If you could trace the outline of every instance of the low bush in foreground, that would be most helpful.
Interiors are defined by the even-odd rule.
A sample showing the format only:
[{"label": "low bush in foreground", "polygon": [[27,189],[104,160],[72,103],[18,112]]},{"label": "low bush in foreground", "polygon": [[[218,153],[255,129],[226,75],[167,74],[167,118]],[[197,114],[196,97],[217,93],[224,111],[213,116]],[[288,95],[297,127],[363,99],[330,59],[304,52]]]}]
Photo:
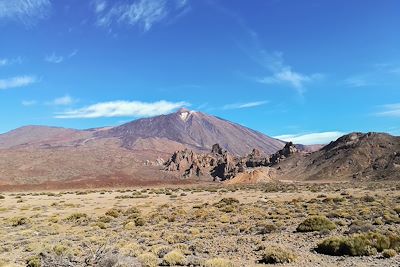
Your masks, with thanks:
[{"label": "low bush in foreground", "polygon": [[341,256],[345,255],[352,256],[367,256],[374,255],[378,252],[381,252],[388,249],[400,250],[400,237],[392,234],[384,235],[383,234],[370,232],[370,233],[361,234],[357,234],[352,236],[346,237],[333,237],[326,239],[319,244],[316,249],[318,253],[335,256]]},{"label": "low bush in foreground", "polygon": [[175,265],[181,266],[185,265],[186,259],[185,261],[185,257],[183,254],[180,250],[173,250],[165,255],[163,259],[163,264],[169,266],[177,266]]},{"label": "low bush in foreground", "polygon": [[29,221],[30,220],[24,217],[14,217],[10,219],[10,222],[13,227],[24,225],[28,223]]},{"label": "low bush in foreground", "polygon": [[206,260],[202,266],[207,267],[234,267],[234,264],[230,261],[225,259],[219,258],[212,258],[214,259],[210,259]]},{"label": "low bush in foreground", "polygon": [[332,230],[336,228],[336,224],[334,223],[324,216],[312,216],[307,218],[298,226],[296,230],[299,232],[304,232],[323,231],[327,231]]},{"label": "low bush in foreground", "polygon": [[296,256],[292,251],[278,247],[270,247],[265,249],[264,254],[263,252],[262,257],[259,261],[259,263],[268,264],[274,264],[291,263],[295,261],[296,257]]},{"label": "low bush in foreground", "polygon": [[158,266],[158,258],[152,253],[145,253],[138,256],[138,258],[139,262],[145,267],[154,267]]},{"label": "low bush in foreground", "polygon": [[391,258],[396,256],[397,254],[396,250],[392,249],[386,249],[382,252],[382,256],[385,258]]}]

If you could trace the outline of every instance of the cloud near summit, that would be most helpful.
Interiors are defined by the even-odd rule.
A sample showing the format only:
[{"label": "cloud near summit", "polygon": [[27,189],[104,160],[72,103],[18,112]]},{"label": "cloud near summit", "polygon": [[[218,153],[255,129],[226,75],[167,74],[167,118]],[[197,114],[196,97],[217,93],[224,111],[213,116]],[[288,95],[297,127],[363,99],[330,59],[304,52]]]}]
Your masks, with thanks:
[{"label": "cloud near summit", "polygon": [[182,102],[171,102],[163,100],[155,102],[126,101],[125,101],[122,100],[118,101],[102,102],[81,108],[73,110],[68,110],[61,113],[55,115],[55,118],[65,119],[84,118],[91,118],[114,117],[147,117],[160,115],[169,113],[179,108],[190,105],[189,103],[181,101]]}]

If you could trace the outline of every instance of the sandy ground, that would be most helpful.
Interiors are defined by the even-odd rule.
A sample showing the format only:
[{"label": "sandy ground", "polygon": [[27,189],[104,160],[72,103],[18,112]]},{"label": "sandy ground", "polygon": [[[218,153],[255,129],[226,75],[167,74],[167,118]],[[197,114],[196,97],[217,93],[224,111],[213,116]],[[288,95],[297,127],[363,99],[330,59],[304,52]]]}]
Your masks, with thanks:
[{"label": "sandy ground", "polygon": [[[314,250],[318,243],[329,236],[346,235],[353,221],[358,220],[369,222],[381,216],[380,211],[389,211],[400,202],[400,190],[397,184],[352,185],[348,184],[314,184],[295,185],[283,184],[270,186],[218,187],[202,187],[134,189],[109,189],[89,191],[37,192],[3,193],[4,199],[0,199],[0,259],[12,266],[26,266],[27,260],[43,252],[54,253],[56,246],[64,246],[69,249],[56,257],[83,259],[88,252],[87,245],[96,246],[106,243],[112,243],[109,249],[135,259],[161,245],[172,248],[183,246],[189,250],[185,253],[186,265],[204,265],[207,259],[220,258],[230,260],[233,266],[256,266],[262,254],[260,247],[278,246],[291,251],[296,255],[296,260],[286,266],[399,266],[400,260],[399,256],[384,260],[380,254],[366,257],[340,257],[318,254]],[[348,214],[331,220],[338,224],[338,228],[328,233],[297,233],[296,228],[307,216],[317,214],[328,215],[332,210]],[[131,207],[137,208],[145,225],[129,228],[125,226],[132,220],[123,212]],[[223,211],[215,206],[222,198],[233,198],[239,201],[232,211]],[[261,223],[275,224],[276,229],[269,233],[258,233],[252,229]],[[399,224],[391,222],[376,226],[374,230],[400,230]],[[118,210],[118,217],[108,216],[109,220],[101,228],[98,224],[110,209]],[[362,203],[359,199],[367,195],[373,196],[376,200],[372,203]],[[70,222],[67,218],[78,213],[85,214],[85,218]],[[12,225],[16,218],[25,218],[26,222],[19,225]],[[123,254],[127,247],[136,247],[133,252]],[[337,203],[323,200],[342,198],[345,199]],[[158,264],[164,264],[161,256]]]}]

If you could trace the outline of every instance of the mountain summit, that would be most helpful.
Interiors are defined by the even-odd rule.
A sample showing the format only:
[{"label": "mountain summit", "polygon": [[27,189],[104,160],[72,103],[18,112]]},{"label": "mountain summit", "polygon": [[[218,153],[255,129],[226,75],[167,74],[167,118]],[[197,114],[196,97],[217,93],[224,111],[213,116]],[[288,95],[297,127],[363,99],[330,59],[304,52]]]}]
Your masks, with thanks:
[{"label": "mountain summit", "polygon": [[218,143],[230,153],[238,155],[245,155],[255,148],[266,154],[271,154],[283,148],[285,142],[270,137],[256,131],[232,122],[200,112],[183,108],[171,114],[136,120],[108,130],[100,132],[97,137],[118,138],[122,141],[122,146],[131,149],[135,149],[149,147],[156,142],[163,142],[165,151],[169,148],[175,148],[177,144],[181,144],[185,147],[199,151],[209,151],[213,144]]}]

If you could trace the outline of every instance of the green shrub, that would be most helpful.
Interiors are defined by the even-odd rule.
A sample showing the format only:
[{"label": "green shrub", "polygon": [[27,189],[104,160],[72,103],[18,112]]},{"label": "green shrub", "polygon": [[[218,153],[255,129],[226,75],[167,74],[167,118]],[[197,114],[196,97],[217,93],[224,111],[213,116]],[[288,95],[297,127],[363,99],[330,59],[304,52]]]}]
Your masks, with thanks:
[{"label": "green shrub", "polygon": [[375,198],[373,196],[367,195],[363,197],[362,196],[361,201],[366,202],[374,202],[375,200]]},{"label": "green shrub", "polygon": [[179,250],[174,250],[168,253],[163,257],[163,261],[164,265],[170,266],[174,266],[178,265],[180,266],[185,265],[185,261],[186,262],[184,254]]},{"label": "green shrub", "polygon": [[274,224],[264,223],[259,223],[261,224],[257,224],[254,230],[258,234],[264,235],[265,234],[271,233],[277,230],[277,228]]},{"label": "green shrub", "polygon": [[239,204],[239,200],[238,200],[234,198],[224,198],[219,201],[219,202],[215,204],[215,206],[220,207],[228,205],[234,205]]},{"label": "green shrub", "polygon": [[360,235],[357,235],[352,237],[332,237],[325,240],[318,244],[316,250],[318,253],[335,256],[341,256],[345,255],[354,256],[365,256],[374,255],[377,253],[376,249],[371,246],[367,239]]},{"label": "green shrub", "polygon": [[234,267],[234,264],[230,261],[225,259],[219,258],[212,258],[214,259],[210,259],[206,260],[202,266],[207,267]]},{"label": "green shrub", "polygon": [[140,212],[138,208],[134,207],[132,207],[128,208],[128,209],[124,211],[124,215],[129,216],[127,215],[135,214],[139,214]]},{"label": "green shrub", "polygon": [[262,255],[262,257],[259,261],[259,263],[268,264],[274,264],[291,263],[295,261],[296,257],[296,255],[291,251],[284,249],[280,247],[270,247],[266,249]]},{"label": "green shrub", "polygon": [[316,249],[318,253],[337,256],[347,255],[352,256],[363,256],[374,255],[378,252],[381,252],[388,249],[400,249],[400,237],[392,234],[388,234],[384,235],[379,233],[371,232],[363,234],[358,234],[348,237],[332,237],[325,240],[319,244]]},{"label": "green shrub", "polygon": [[61,244],[56,244],[53,248],[54,253],[58,256],[60,256],[64,254],[67,250],[67,247]]},{"label": "green shrub", "polygon": [[386,249],[382,252],[382,256],[385,258],[391,258],[396,256],[397,254],[396,250],[392,249]]},{"label": "green shrub", "polygon": [[151,252],[158,256],[160,258],[162,258],[168,253],[172,250],[172,248],[168,246],[162,245],[157,245],[151,248]]},{"label": "green shrub", "polygon": [[323,231],[327,231],[335,229],[336,227],[335,223],[334,223],[324,216],[312,216],[307,218],[298,226],[296,230],[299,232],[304,232]]},{"label": "green shrub", "polygon": [[87,218],[87,214],[83,213],[74,213],[70,215],[65,219],[68,221],[77,221],[81,219]]},{"label": "green shrub", "polygon": [[126,222],[124,225],[124,229],[127,230],[131,230],[135,229],[136,226],[134,222],[130,221]]},{"label": "green shrub", "polygon": [[400,215],[400,206],[396,206],[393,210],[399,215]]},{"label": "green shrub", "polygon": [[27,259],[26,263],[27,265],[25,266],[30,267],[39,267],[41,266],[41,262],[39,258],[36,256],[32,257],[31,257]]},{"label": "green shrub", "polygon": [[152,253],[142,253],[144,254],[140,254],[138,257],[139,262],[145,267],[154,267],[158,266],[158,258]]},{"label": "green shrub", "polygon": [[134,220],[136,226],[141,226],[145,225],[145,220],[141,217],[139,217]]},{"label": "green shrub", "polygon": [[98,219],[99,222],[104,223],[110,223],[112,219],[112,217],[103,215],[104,216],[99,216]]},{"label": "green shrub", "polygon": [[14,217],[10,219],[10,222],[13,227],[24,225],[28,223],[30,221],[25,217]]},{"label": "green shrub", "polygon": [[105,215],[108,216],[115,218],[118,218],[120,214],[121,210],[119,209],[113,208],[111,209],[107,211],[106,211]]}]

